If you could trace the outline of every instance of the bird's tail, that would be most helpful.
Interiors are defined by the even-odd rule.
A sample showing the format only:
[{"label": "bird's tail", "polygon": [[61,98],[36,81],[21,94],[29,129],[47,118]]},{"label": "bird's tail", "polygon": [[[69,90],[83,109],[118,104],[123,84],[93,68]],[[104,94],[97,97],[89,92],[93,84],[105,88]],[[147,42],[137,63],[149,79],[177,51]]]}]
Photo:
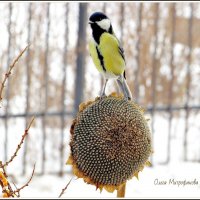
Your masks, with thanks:
[{"label": "bird's tail", "polygon": [[123,93],[125,97],[129,100],[132,100],[132,95],[128,85],[126,81],[126,80],[123,75],[120,75],[118,79],[117,80],[118,85],[120,89]]}]

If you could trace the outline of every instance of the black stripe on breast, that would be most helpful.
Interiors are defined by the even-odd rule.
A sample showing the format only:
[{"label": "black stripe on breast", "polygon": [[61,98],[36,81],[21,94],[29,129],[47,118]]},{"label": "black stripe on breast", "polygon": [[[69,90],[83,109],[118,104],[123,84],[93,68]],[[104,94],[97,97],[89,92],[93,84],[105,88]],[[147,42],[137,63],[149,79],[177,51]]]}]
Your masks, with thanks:
[{"label": "black stripe on breast", "polygon": [[100,53],[98,47],[96,45],[96,48],[99,60],[100,60],[100,63],[104,71],[106,72],[106,70],[104,64],[103,57]]}]

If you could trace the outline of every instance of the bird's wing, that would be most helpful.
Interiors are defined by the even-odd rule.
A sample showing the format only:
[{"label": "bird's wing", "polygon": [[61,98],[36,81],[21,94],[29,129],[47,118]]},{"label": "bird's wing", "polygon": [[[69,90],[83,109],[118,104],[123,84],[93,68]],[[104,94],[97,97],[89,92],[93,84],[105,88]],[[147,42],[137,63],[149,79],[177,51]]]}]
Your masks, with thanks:
[{"label": "bird's wing", "polygon": [[[119,50],[120,54],[122,57],[125,63],[126,63],[125,58],[124,52],[123,48],[119,46]],[[126,76],[125,69],[123,75],[126,80]]]},{"label": "bird's wing", "polygon": [[124,60],[125,61],[124,51],[122,47],[119,46],[119,52],[122,57]]},{"label": "bird's wing", "polygon": [[126,80],[126,76],[125,69],[123,75]]},{"label": "bird's wing", "polygon": [[118,42],[119,52],[122,57],[124,60],[125,61],[124,49],[122,48],[120,42],[116,36],[114,32],[112,35],[116,38]]},{"label": "bird's wing", "polygon": [[121,48],[118,40],[115,36],[115,35],[107,33],[103,33],[100,38],[100,43],[98,46],[100,53],[103,57],[104,62],[106,70],[107,71],[116,75],[119,75],[123,73],[125,68],[125,64],[124,55],[123,49]]},{"label": "bird's wing", "polygon": [[[126,62],[124,53],[124,49],[121,47],[120,42],[118,39],[119,47],[119,52],[123,59],[126,64]],[[126,76],[125,69],[123,75],[126,80]]]}]

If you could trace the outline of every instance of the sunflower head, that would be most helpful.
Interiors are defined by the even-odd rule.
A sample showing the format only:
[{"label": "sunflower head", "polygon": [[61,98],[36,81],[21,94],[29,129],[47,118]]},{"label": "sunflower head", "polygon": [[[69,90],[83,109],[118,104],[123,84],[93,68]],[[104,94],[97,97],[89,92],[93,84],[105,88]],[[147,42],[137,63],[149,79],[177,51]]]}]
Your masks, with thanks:
[{"label": "sunflower head", "polygon": [[71,134],[71,139],[70,143],[71,153],[67,163],[72,165],[74,174],[79,178],[83,178],[85,182],[95,185],[102,190],[103,188],[110,192],[112,192],[125,184],[128,179],[138,175],[139,171],[142,171],[145,165],[150,165],[148,159],[152,151],[150,132],[146,119],[144,117],[142,108],[131,101],[128,101],[121,97],[115,95],[111,95],[102,99],[96,97],[95,101],[90,101],[86,103],[82,103],[79,107],[79,112],[73,121],[70,132]]}]

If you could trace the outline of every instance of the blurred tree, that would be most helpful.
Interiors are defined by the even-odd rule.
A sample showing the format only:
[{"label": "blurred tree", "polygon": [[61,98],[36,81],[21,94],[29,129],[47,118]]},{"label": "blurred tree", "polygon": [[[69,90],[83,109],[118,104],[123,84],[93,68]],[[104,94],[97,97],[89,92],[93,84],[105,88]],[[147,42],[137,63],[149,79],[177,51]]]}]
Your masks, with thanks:
[{"label": "blurred tree", "polygon": [[76,70],[75,89],[74,108],[75,112],[75,114],[78,109],[79,105],[83,100],[84,95],[85,75],[85,64],[86,46],[86,34],[87,20],[88,22],[87,15],[87,3],[79,3],[79,15],[78,38],[76,50],[77,50]]},{"label": "blurred tree", "polygon": [[[102,10],[113,15],[112,19],[119,18],[119,30],[115,32],[121,32],[121,38],[125,52],[127,67],[127,79],[136,99],[144,105],[152,105],[152,89],[151,75],[152,59],[155,31],[154,33],[153,13],[154,3],[150,4],[136,3],[134,2],[126,4],[121,2],[120,4],[112,4],[114,9],[110,9],[107,2],[102,4]],[[46,17],[44,12],[42,12],[45,8],[45,3],[32,4],[32,10],[33,16],[31,21],[32,25],[31,34],[31,48],[29,51],[29,62],[32,67],[30,70],[31,76],[29,77],[35,84],[30,87],[29,91],[32,98],[29,107],[29,111],[40,111],[43,107],[43,98],[39,98],[45,93],[40,88],[44,83],[44,77],[42,72],[45,65],[45,56],[46,48],[43,42],[45,39],[45,23]],[[170,71],[170,41],[172,30],[170,4],[160,3],[160,13],[157,33],[158,37],[157,54],[154,59],[154,62],[157,66],[156,104],[163,105],[168,105],[168,95],[166,91],[169,87],[170,80],[167,71]],[[186,88],[184,76],[179,74],[183,74],[183,67],[186,60],[188,44],[187,39],[187,26],[188,16],[182,15],[180,11],[188,7],[186,3],[183,7],[177,6],[176,29],[174,39],[174,48],[181,47],[179,53],[174,54],[174,64],[176,68],[174,71],[174,89],[173,104],[180,105],[184,105],[185,90]],[[61,109],[62,99],[61,93],[62,87],[62,82],[54,79],[49,78],[48,110],[52,110]],[[23,86],[14,83],[21,82],[26,79],[23,68],[16,68],[16,75],[10,81],[12,86],[10,89],[10,101],[14,100],[23,94]],[[20,23],[19,17],[16,17],[19,13],[14,12],[15,19],[13,23],[13,27],[10,31],[12,35],[12,49],[16,47],[21,48],[17,41],[16,37],[23,39],[24,35],[22,27],[18,27]],[[194,14],[193,21],[193,29],[192,48],[199,48],[200,44],[199,33],[200,20]],[[79,58],[76,54],[78,52],[76,46],[69,43],[68,52],[68,64],[74,75],[76,57]],[[49,55],[54,55],[56,53],[61,55],[64,51],[54,42],[54,38],[50,35]],[[68,105],[73,109],[73,100],[75,96],[73,87],[67,88],[69,101]],[[86,93],[92,95],[92,91],[88,88],[84,88]],[[13,10],[19,10],[18,5],[14,3]],[[88,35],[82,31],[82,37],[87,39]],[[89,8],[92,5],[93,10],[96,8],[96,4],[92,4],[88,4]],[[5,61],[5,50],[0,59]],[[35,96],[34,93],[35,89],[39,91],[39,95]],[[69,34],[69,41],[73,40],[72,34]],[[50,57],[49,69],[53,62]],[[27,28],[26,32],[30,31],[28,27],[28,17],[27,19]],[[192,57],[192,61],[197,61],[197,57]],[[73,13],[73,22],[77,19]],[[58,41],[61,40],[61,33],[58,37]],[[130,10],[135,10],[139,12],[130,12]],[[53,26],[50,31],[55,31]],[[25,66],[24,61],[19,61]],[[52,17],[52,21],[57,20]],[[73,28],[70,26],[69,32]],[[85,28],[89,26],[85,25]],[[58,20],[63,20],[64,18]],[[12,110],[12,105],[10,109]]]},{"label": "blurred tree", "polygon": [[[93,76],[93,71],[91,70],[89,54],[87,50],[89,35],[87,9],[91,12],[99,10],[105,12],[112,20],[115,32],[122,42],[125,53],[127,80],[135,100],[144,107],[149,107],[154,104],[155,108],[160,107],[169,108],[169,123],[168,141],[171,140],[171,131],[172,117],[177,117],[181,112],[170,111],[175,106],[190,106],[195,102],[199,104],[199,81],[199,71],[198,66],[200,61],[199,57],[200,53],[200,18],[198,12],[200,7],[200,3],[192,3],[194,7],[193,11],[192,28],[188,28],[190,4],[186,3],[176,4],[175,15],[172,3],[117,2],[87,3],[70,3],[66,17],[66,3],[51,3],[51,12],[47,16],[45,2],[31,3],[31,9],[29,4],[11,2],[0,5],[1,42],[0,51],[0,65],[5,67],[0,67],[0,72],[2,76],[12,57],[26,44],[30,42],[31,46],[27,53],[26,58],[20,60],[20,67],[15,69],[15,76],[11,76],[10,82],[6,87],[5,91],[9,89],[9,94],[4,99],[8,106],[1,115],[5,118],[13,113],[28,118],[29,114],[36,113],[40,118],[46,112],[52,117],[46,117],[44,129],[47,130],[47,138],[52,130],[53,140],[57,141],[53,145],[59,144],[60,152],[54,156],[59,156],[60,172],[62,172],[63,156],[63,130],[71,117],[64,118],[62,111],[73,112],[84,99],[94,97],[99,93],[100,75],[96,72],[97,76]],[[30,153],[29,149],[35,145],[30,142],[24,150]],[[8,119],[4,126],[7,130],[5,136],[9,136]],[[51,18],[51,26],[47,29],[48,17]],[[8,139],[5,137],[5,150],[6,152]],[[187,134],[185,134],[185,148],[187,145]],[[116,90],[113,83],[109,89]],[[170,154],[170,142],[167,150]],[[92,73],[85,73],[85,66],[87,71]],[[186,120],[190,117],[186,113]],[[43,142],[43,149],[47,143]],[[186,133],[189,129],[186,124]],[[190,104],[184,104],[190,100]],[[60,135],[56,135],[56,129]],[[4,152],[5,158],[8,153]],[[69,40],[66,41],[66,34]],[[65,21],[69,21],[69,26]],[[156,9],[159,4],[159,10]]]}]

